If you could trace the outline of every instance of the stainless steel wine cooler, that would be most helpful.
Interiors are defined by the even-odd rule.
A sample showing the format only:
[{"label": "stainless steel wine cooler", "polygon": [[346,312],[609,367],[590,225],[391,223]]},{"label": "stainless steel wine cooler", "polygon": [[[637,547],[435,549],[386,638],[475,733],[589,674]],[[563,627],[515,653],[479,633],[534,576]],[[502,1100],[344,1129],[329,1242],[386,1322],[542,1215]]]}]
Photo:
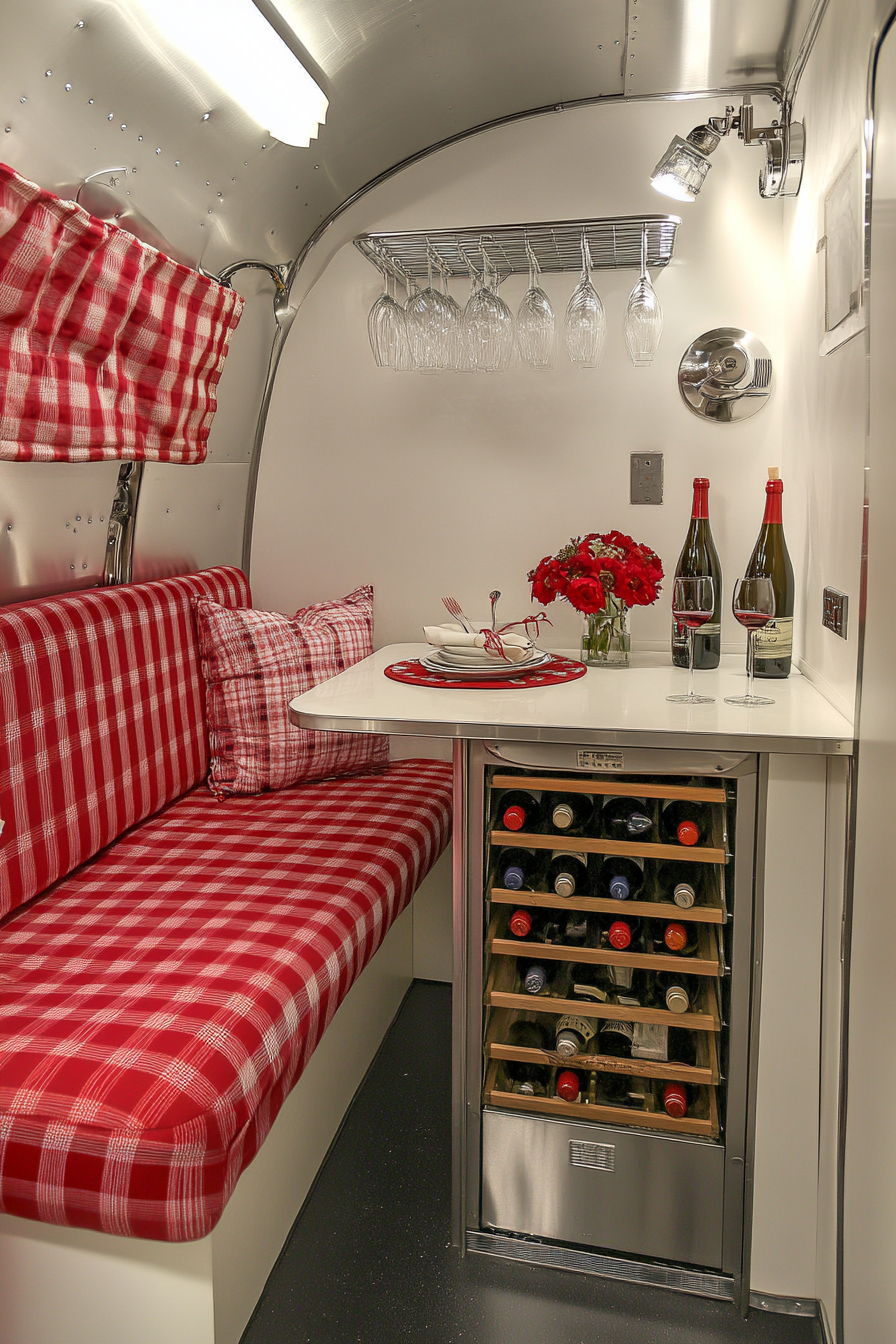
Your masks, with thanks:
[{"label": "stainless steel wine cooler", "polygon": [[[754,860],[759,758],[752,754],[642,749],[605,750],[568,744],[514,742],[459,745],[462,832],[455,850],[455,996],[454,1001],[455,1239],[468,1249],[655,1283],[728,1299],[743,1298],[749,1175],[749,1097],[751,1018],[759,972],[758,939],[754,956]],[[512,831],[505,826],[498,802],[512,789],[540,795],[542,812],[557,794],[594,800],[596,821],[568,840],[544,824]],[[560,897],[545,878],[554,851],[577,851],[589,865],[586,892]],[[644,835],[607,836],[608,799],[641,799],[652,824]],[[703,820],[698,843],[683,844],[662,833],[664,810],[694,804]],[[557,1053],[556,1025],[569,1014],[584,1017],[597,1032],[570,1057]],[[510,846],[527,852],[539,877],[509,890],[501,860]],[[611,896],[601,875],[620,867],[619,855],[634,861],[637,884],[626,900]],[[556,919],[588,922],[587,938],[576,945],[548,937]],[[670,1011],[656,987],[671,981],[690,985],[686,1011]],[[662,884],[670,860],[679,875],[693,873],[697,899]],[[606,941],[622,916],[642,933],[627,949]],[[632,1053],[603,1048],[615,1029],[630,1033]],[[674,924],[687,945],[673,950],[653,934]],[[603,991],[571,984],[577,977],[622,986],[601,1003]],[[520,1023],[538,1023],[542,1044],[519,1044]],[[535,962],[541,969],[527,988],[523,975]]]}]

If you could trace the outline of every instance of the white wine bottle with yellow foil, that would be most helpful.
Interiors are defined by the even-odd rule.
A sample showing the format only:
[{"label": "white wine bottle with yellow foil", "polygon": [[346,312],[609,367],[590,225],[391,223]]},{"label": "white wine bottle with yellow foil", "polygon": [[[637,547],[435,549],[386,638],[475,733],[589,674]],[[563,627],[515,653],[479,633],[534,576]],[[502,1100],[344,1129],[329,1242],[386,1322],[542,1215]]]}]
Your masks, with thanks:
[{"label": "white wine bottle with yellow foil", "polygon": [[783,678],[789,675],[792,663],[794,600],[794,574],[785,539],[782,520],[782,503],[783,487],[778,468],[769,468],[764,519],[752,554],[744,573],[745,578],[767,578],[771,580],[775,598],[775,618],[765,626],[757,629],[754,636],[754,676],[767,678]]}]

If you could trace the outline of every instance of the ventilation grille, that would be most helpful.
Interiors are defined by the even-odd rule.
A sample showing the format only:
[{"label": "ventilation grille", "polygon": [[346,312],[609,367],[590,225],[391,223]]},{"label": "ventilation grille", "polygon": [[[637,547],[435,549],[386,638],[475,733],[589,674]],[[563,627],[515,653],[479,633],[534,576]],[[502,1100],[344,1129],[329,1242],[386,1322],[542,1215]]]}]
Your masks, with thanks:
[{"label": "ventilation grille", "polygon": [[571,1140],[569,1144],[569,1161],[571,1165],[609,1171],[615,1171],[615,1145],[601,1144]]},{"label": "ventilation grille", "polygon": [[649,1284],[724,1301],[733,1301],[733,1280],[730,1276],[645,1261],[632,1261],[592,1252],[495,1233],[466,1231],[466,1250],[609,1278]]}]

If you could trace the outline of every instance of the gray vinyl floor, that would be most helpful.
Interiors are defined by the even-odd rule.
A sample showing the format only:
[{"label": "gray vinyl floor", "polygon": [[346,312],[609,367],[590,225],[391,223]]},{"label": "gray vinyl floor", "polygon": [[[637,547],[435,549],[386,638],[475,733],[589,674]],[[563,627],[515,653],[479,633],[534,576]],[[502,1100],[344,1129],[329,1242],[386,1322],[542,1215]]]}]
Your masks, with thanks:
[{"label": "gray vinyl floor", "polygon": [[463,1259],[448,1245],[450,1152],[450,987],[416,981],[350,1111],[243,1338],[242,1344],[818,1344],[815,1321],[755,1312],[744,1322],[730,1305],[657,1289],[475,1255]]}]

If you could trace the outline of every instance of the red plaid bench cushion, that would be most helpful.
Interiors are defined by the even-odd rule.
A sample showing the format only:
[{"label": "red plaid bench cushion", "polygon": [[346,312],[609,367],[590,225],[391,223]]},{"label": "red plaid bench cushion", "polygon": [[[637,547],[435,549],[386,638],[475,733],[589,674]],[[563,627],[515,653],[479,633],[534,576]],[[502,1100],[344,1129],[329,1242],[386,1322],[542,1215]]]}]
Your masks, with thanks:
[{"label": "red plaid bench cushion", "polygon": [[238,607],[249,605],[249,585],[239,569],[219,568],[195,575],[77,593],[26,603],[0,611],[0,814],[5,824],[0,843],[0,917],[45,889],[134,825],[194,786],[207,770],[204,689],[190,599],[197,596]]},{"label": "red plaid bench cushion", "polygon": [[394,762],[386,772],[220,802],[200,786],[136,829],[0,928],[0,1209],[39,1221],[175,1242],[200,1238],[215,1226],[241,1172],[252,1159],[343,998],[448,841],[451,799],[450,767],[432,760]]}]

